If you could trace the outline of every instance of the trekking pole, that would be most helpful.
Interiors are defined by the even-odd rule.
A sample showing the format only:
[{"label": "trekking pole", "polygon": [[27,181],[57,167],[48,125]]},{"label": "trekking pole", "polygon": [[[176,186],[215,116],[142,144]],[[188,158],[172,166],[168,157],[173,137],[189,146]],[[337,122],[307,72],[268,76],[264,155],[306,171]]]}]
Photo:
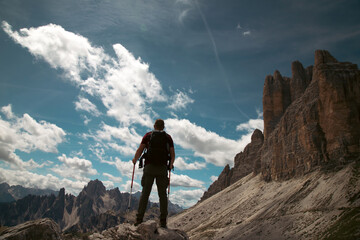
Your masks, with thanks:
[{"label": "trekking pole", "polygon": [[135,165],[137,164],[133,164],[132,180],[131,183],[131,191],[129,196],[128,209],[127,208],[128,212],[130,210],[131,202],[131,198],[133,185],[134,175],[135,169]]},{"label": "trekking pole", "polygon": [[169,179],[168,192],[168,206],[169,204],[170,190],[170,182],[171,172],[171,168],[169,171]]}]

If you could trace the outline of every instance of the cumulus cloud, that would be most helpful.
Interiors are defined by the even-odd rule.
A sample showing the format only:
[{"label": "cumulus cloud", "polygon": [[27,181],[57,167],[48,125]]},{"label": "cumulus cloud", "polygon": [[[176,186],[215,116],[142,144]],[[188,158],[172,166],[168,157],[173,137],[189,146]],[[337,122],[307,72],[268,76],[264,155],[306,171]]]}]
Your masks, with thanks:
[{"label": "cumulus cloud", "polygon": [[60,155],[57,159],[64,164],[60,165],[57,165],[53,168],[51,170],[56,173],[63,177],[66,177],[75,179],[83,181],[87,181],[91,180],[88,177],[92,175],[96,175],[97,174],[97,170],[93,168],[91,161],[84,159],[76,157],[70,158],[72,157],[68,157],[64,154]]},{"label": "cumulus cloud", "polygon": [[11,185],[20,185],[26,187],[32,188],[47,189],[58,190],[61,188],[65,188],[67,192],[77,195],[87,183],[86,181],[74,181],[64,178],[65,179],[60,179],[51,174],[43,175],[38,174],[34,173],[24,170],[9,170],[0,168],[0,182],[6,182]]},{"label": "cumulus cloud", "polygon": [[[123,191],[130,192],[131,190],[131,181],[127,181],[125,184],[121,185],[122,192]],[[140,183],[139,185],[138,183],[134,181],[133,184],[132,193],[134,193],[138,191],[141,191],[142,187],[141,189]]]},{"label": "cumulus cloud", "polygon": [[199,163],[200,162],[187,163],[188,159],[185,158],[185,159],[181,157],[177,157],[175,160],[174,164],[177,169],[184,170],[197,170],[202,169],[206,167],[206,163],[205,162]]},{"label": "cumulus cloud", "polygon": [[79,99],[76,103],[75,101],[75,109],[79,111],[80,110],[88,112],[92,115],[96,116],[97,117],[101,115],[101,114],[95,105],[87,99],[83,97],[79,97]]},{"label": "cumulus cloud", "polygon": [[187,105],[194,103],[194,100],[190,98],[187,94],[183,92],[178,90],[176,94],[171,97],[171,103],[168,107],[171,109],[176,110],[186,109]]},{"label": "cumulus cloud", "polygon": [[103,173],[103,176],[107,177],[109,179],[114,182],[118,183],[122,182],[122,178],[120,177],[116,177],[108,173]]},{"label": "cumulus cloud", "polygon": [[175,186],[187,187],[204,188],[204,182],[188,177],[190,176],[184,175],[178,175],[174,173],[172,173],[171,176],[171,186],[177,187]]},{"label": "cumulus cloud", "polygon": [[12,111],[12,107],[10,103],[8,106],[4,106],[1,108],[1,112],[6,116],[6,118],[10,119],[14,117],[14,115]]},{"label": "cumulus cloud", "polygon": [[206,129],[193,123],[186,119],[167,119],[166,122],[167,130],[173,138],[175,143],[181,146],[182,148],[194,151],[194,155],[204,158],[207,163],[211,163],[217,166],[224,166],[228,164],[232,166],[234,164],[233,159],[236,154],[242,151],[251,140],[252,131],[256,128],[263,129],[261,124],[263,120],[259,118],[257,119],[250,119],[247,123],[238,125],[238,130],[247,130],[247,134],[241,136],[241,138],[237,140],[228,139]]},{"label": "cumulus cloud", "polygon": [[186,119],[166,119],[167,130],[173,138],[175,143],[179,145],[185,149],[189,149],[194,151],[195,156],[203,157],[206,161],[206,162],[211,163],[217,166],[223,166],[227,164],[233,164],[233,157],[239,152],[243,149],[244,145],[237,141],[225,138],[213,132],[209,131],[202,127],[198,126]]},{"label": "cumulus cloud", "polygon": [[196,189],[194,190],[179,190],[174,192],[170,194],[170,198],[169,198],[172,203],[177,204],[185,208],[191,207],[192,206],[198,202],[198,201],[202,196],[204,192],[205,191],[200,189]]},{"label": "cumulus cloud", "polygon": [[[141,58],[135,58],[125,47],[120,44],[114,44],[113,49],[117,58],[109,57],[102,48],[93,46],[88,39],[84,37],[66,30],[60,26],[53,24],[37,27],[39,28],[24,28],[14,32],[11,27],[7,22],[3,21],[2,27],[7,34],[16,42],[30,51],[35,57],[43,59],[47,62],[54,68],[63,70],[66,78],[72,82],[84,92],[92,96],[98,97],[107,109],[107,115],[113,117],[123,125],[128,126],[135,123],[151,127],[152,123],[151,117],[150,104],[156,101],[165,102],[168,97],[164,94],[161,84],[149,70],[149,65],[141,60]],[[91,108],[93,111],[93,106],[83,99],[83,102],[78,101],[78,108],[83,110]]]},{"label": "cumulus cloud", "polygon": [[250,119],[248,122],[240,124],[236,127],[236,130],[239,131],[253,132],[255,129],[259,129],[259,130],[263,131],[264,125],[263,119],[257,118],[259,119]]},{"label": "cumulus cloud", "polygon": [[53,124],[43,121],[38,122],[29,115],[25,113],[22,117],[15,116],[11,110],[11,105],[2,108],[2,112],[5,112],[5,116],[12,116],[8,121],[0,119],[0,159],[13,165],[23,169],[28,168],[40,167],[40,165],[36,165],[33,160],[26,162],[20,159],[21,158],[14,153],[18,150],[28,153],[37,150],[45,152],[57,153],[57,146],[65,140],[66,133],[60,128]]}]

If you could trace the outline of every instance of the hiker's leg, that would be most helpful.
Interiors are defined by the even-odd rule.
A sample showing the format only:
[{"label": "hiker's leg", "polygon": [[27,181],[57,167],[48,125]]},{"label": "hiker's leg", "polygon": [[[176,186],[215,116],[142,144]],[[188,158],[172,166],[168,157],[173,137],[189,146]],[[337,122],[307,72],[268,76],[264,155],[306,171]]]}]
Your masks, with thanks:
[{"label": "hiker's leg", "polygon": [[168,167],[164,166],[165,167],[160,169],[160,173],[156,178],[156,182],[158,191],[160,206],[160,220],[162,225],[164,223],[166,226],[166,220],[168,213],[168,205],[166,189],[167,189],[169,182],[169,180],[167,176],[167,168]]},{"label": "hiker's leg", "polygon": [[149,170],[149,165],[148,165],[144,167],[143,176],[141,182],[142,187],[143,187],[139,203],[139,206],[137,216],[137,222],[140,221],[142,221],[148,204],[149,195],[150,195],[152,187],[154,181],[154,177]]}]

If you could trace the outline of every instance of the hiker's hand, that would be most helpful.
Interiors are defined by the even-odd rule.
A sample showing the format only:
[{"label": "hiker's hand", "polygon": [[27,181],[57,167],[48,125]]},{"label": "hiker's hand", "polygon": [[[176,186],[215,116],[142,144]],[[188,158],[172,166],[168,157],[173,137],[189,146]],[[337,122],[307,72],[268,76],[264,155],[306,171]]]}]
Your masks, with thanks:
[{"label": "hiker's hand", "polygon": [[169,170],[172,170],[174,168],[173,164],[170,163]]},{"label": "hiker's hand", "polygon": [[132,161],[134,165],[136,164],[137,160],[138,159],[133,158]]}]

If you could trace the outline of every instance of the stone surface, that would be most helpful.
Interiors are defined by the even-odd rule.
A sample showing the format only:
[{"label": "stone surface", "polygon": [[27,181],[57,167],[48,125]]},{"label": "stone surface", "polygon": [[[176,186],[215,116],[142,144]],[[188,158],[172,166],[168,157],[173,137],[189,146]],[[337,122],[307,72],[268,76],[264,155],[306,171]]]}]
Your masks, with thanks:
[{"label": "stone surface", "polygon": [[101,233],[96,233],[89,236],[89,240],[117,239],[132,240],[187,240],[188,238],[185,232],[177,229],[170,229],[160,228],[157,223],[153,220],[142,223],[136,227],[130,224],[122,224],[116,227],[106,230]]},{"label": "stone surface", "polygon": [[260,130],[256,129],[252,135],[251,142],[244,149],[244,151],[236,155],[234,161],[234,166],[231,170],[229,165],[226,165],[222,172],[217,179],[209,188],[203,195],[200,201],[202,201],[221,191],[235,182],[252,172],[259,173],[261,166],[260,153],[259,149],[260,149],[262,145],[264,140],[264,136]]},{"label": "stone surface", "polygon": [[231,175],[230,166],[227,164],[219,176],[217,180],[216,180],[210,185],[209,189],[205,192],[200,200],[201,201],[202,201],[208,198],[224,189],[230,185],[230,181]]},{"label": "stone surface", "polygon": [[[297,62],[292,69],[297,71],[292,76],[302,78],[306,87],[308,76],[306,72],[313,73],[311,81],[302,95],[297,97],[280,117],[277,124],[266,119],[264,114],[264,121],[265,129],[271,129],[265,137],[264,144],[261,150],[261,171],[264,180],[282,180],[305,174],[319,167],[334,169],[358,158],[360,150],[360,72],[355,64],[339,62],[326,51],[320,50],[315,52],[315,65],[313,69],[304,70]],[[274,83],[274,87],[268,86],[269,89],[277,88],[278,84]],[[264,96],[268,90],[264,87]],[[301,89],[296,94],[301,95]]]},{"label": "stone surface", "polygon": [[316,50],[315,55],[315,65],[304,68],[300,62],[294,61],[291,66],[292,74],[291,78],[282,76],[278,70],[265,78],[263,93],[263,103],[264,135],[258,130],[254,132],[251,143],[240,153],[234,159],[235,163],[232,169],[227,165],[218,178],[203,195],[202,201],[219,192],[251,172],[255,174],[261,173],[262,179],[267,181],[276,180],[285,180],[297,176],[301,176],[312,171],[318,167],[326,169],[336,169],[349,162],[359,159],[360,155],[360,72],[355,64],[337,61],[330,53],[324,50]]},{"label": "stone surface", "polygon": [[168,222],[169,228],[177,228],[185,231],[191,240],[216,239],[239,240],[258,239],[275,240],[298,239],[360,239],[360,162],[349,164],[337,172],[325,172],[318,169],[306,175],[286,181],[276,181],[266,182],[262,180],[260,174],[255,176],[251,173],[222,191],[175,216],[171,217]]},{"label": "stone surface", "polygon": [[32,221],[29,221],[7,229],[0,235],[0,240],[4,239],[11,240],[33,240],[38,239],[57,240],[62,238],[59,226],[51,219],[46,218]]}]

